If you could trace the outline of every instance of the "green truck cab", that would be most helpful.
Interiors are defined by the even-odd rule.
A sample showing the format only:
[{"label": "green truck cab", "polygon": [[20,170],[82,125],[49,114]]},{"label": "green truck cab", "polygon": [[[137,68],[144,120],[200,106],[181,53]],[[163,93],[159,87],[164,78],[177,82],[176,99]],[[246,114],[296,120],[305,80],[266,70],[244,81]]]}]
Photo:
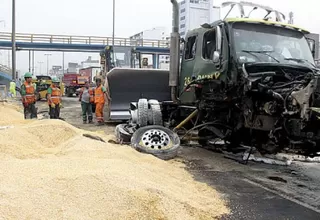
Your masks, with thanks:
[{"label": "green truck cab", "polygon": [[316,51],[314,46],[317,39],[309,39],[309,32],[296,26],[284,23],[271,21],[246,18],[230,18],[224,20],[218,21],[212,24],[205,24],[200,28],[188,32],[185,40],[180,73],[179,76],[179,91],[181,95],[180,100],[185,103],[194,103],[197,99],[192,88],[185,88],[192,83],[206,79],[212,79],[229,86],[235,85],[240,80],[242,72],[242,64],[249,62],[254,63],[277,63],[285,65],[288,64],[304,65],[313,69],[315,56]]}]

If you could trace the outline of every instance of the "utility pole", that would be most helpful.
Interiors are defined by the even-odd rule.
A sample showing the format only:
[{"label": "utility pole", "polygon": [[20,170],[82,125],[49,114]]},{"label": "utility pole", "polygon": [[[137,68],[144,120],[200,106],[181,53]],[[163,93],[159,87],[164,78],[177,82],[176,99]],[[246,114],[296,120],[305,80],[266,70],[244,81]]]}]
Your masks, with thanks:
[{"label": "utility pole", "polygon": [[[65,62],[65,58],[64,54],[65,55],[63,50],[62,55],[62,76],[64,74],[64,70],[65,66],[64,67]],[[64,38],[63,40],[63,44],[65,42]]]},{"label": "utility pole", "polygon": [[39,71],[40,75],[42,75],[42,66],[43,62],[38,62],[38,63],[40,66],[40,71],[39,69],[40,73]]},{"label": "utility pole", "polygon": [[65,58],[64,53],[63,51],[62,58],[62,74],[64,74],[64,70],[65,66],[64,68]]},{"label": "utility pole", "polygon": [[[114,47],[115,41],[114,43],[115,37],[115,0],[113,0],[113,25],[112,40],[112,49],[114,52]],[[116,56],[112,56],[113,58],[113,62],[115,62],[114,57]]]},{"label": "utility pole", "polygon": [[34,53],[34,49],[32,52],[32,74],[35,75],[35,66]]},{"label": "utility pole", "polygon": [[28,56],[29,60],[29,65],[28,72],[32,73],[31,72],[31,52],[29,49],[29,58]]},{"label": "utility pole", "polygon": [[16,6],[16,0],[12,0],[12,79],[15,80],[16,76],[16,18],[15,14]]},{"label": "utility pole", "polygon": [[51,54],[45,54],[46,57],[47,55],[47,74],[49,77],[49,56],[53,55]]},{"label": "utility pole", "polygon": [[8,50],[8,65],[9,69],[11,67],[10,56],[11,58],[10,50]]}]

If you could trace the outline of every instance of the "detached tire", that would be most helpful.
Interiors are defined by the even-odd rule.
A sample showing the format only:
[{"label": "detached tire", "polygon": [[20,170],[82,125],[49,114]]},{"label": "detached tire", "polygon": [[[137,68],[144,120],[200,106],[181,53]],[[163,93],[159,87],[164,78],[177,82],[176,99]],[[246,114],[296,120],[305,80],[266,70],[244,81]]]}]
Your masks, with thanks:
[{"label": "detached tire", "polygon": [[160,105],[158,101],[156,100],[149,100],[150,110],[150,119],[151,119],[149,123],[153,125],[163,125],[162,114]]},{"label": "detached tire", "polygon": [[147,99],[139,99],[138,104],[138,115],[137,122],[140,127],[143,127],[148,125],[148,103]]},{"label": "detached tire", "polygon": [[115,131],[115,135],[118,143],[121,144],[130,144],[131,139],[132,135],[132,133],[131,133],[125,128],[129,125],[125,124],[120,124],[116,126]]},{"label": "detached tire", "polygon": [[166,160],[172,159],[176,157],[178,153],[180,146],[180,140],[177,134],[171,130],[162,126],[152,125],[151,126],[147,126],[139,128],[132,136],[131,141],[131,146],[138,151],[144,153],[151,154],[161,159]]}]

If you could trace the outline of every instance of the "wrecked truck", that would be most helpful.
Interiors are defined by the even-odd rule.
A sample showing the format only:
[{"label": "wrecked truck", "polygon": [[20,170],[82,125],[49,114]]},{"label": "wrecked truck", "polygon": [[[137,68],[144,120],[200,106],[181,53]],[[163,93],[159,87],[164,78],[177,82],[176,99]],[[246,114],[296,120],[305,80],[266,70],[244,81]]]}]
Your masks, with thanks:
[{"label": "wrecked truck", "polygon": [[[135,102],[130,103],[130,113],[131,117],[128,124],[117,126],[117,137],[131,141],[131,145],[140,151],[159,155],[171,151],[169,155],[174,156],[171,148],[177,146],[178,142],[172,132],[179,134],[181,140],[188,138],[196,140],[202,145],[214,144],[216,140],[224,140],[226,144],[225,148],[231,151],[241,145],[253,146],[262,153],[276,153],[283,150],[293,151],[312,156],[316,155],[320,147],[320,76],[314,62],[317,41],[311,39],[308,31],[290,24],[284,23],[284,15],[279,12],[268,7],[250,3],[224,3],[223,7],[240,8],[240,18],[226,18],[210,24],[205,24],[197,29],[188,32],[185,39],[181,65],[179,63],[181,40],[178,31],[178,5],[175,0],[171,0],[173,7],[173,30],[171,37],[169,83],[162,87],[168,86],[167,93],[171,95],[171,100],[163,100],[159,101],[152,98],[147,99],[143,96]],[[252,18],[244,13],[243,6],[252,6],[252,10],[261,9],[266,10],[266,15],[260,19]],[[275,15],[275,20],[268,18],[271,14]],[[140,87],[142,95],[144,87]],[[111,96],[115,95],[111,89]],[[111,79],[108,84],[113,84]],[[134,86],[134,81],[129,82]],[[153,82],[158,81],[155,77]],[[171,134],[167,128],[171,129]]]}]

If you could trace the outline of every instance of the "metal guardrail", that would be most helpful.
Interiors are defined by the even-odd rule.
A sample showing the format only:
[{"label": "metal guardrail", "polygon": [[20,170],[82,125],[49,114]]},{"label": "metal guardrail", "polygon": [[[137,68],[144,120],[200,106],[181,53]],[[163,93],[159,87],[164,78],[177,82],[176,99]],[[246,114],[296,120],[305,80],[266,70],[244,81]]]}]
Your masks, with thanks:
[{"label": "metal guardrail", "polygon": [[[100,45],[112,45],[112,37],[85,36],[80,36],[58,35],[42,34],[38,34],[16,33],[16,42],[43,43],[50,43],[73,44],[79,44]],[[171,47],[168,40],[153,40],[141,39],[119,38],[114,38],[114,46],[141,46],[148,47],[167,48]],[[7,41],[11,42],[11,32],[0,32],[0,41]]]},{"label": "metal guardrail", "polygon": [[12,69],[4,65],[0,64],[0,72],[10,75],[11,75],[12,71]]}]

